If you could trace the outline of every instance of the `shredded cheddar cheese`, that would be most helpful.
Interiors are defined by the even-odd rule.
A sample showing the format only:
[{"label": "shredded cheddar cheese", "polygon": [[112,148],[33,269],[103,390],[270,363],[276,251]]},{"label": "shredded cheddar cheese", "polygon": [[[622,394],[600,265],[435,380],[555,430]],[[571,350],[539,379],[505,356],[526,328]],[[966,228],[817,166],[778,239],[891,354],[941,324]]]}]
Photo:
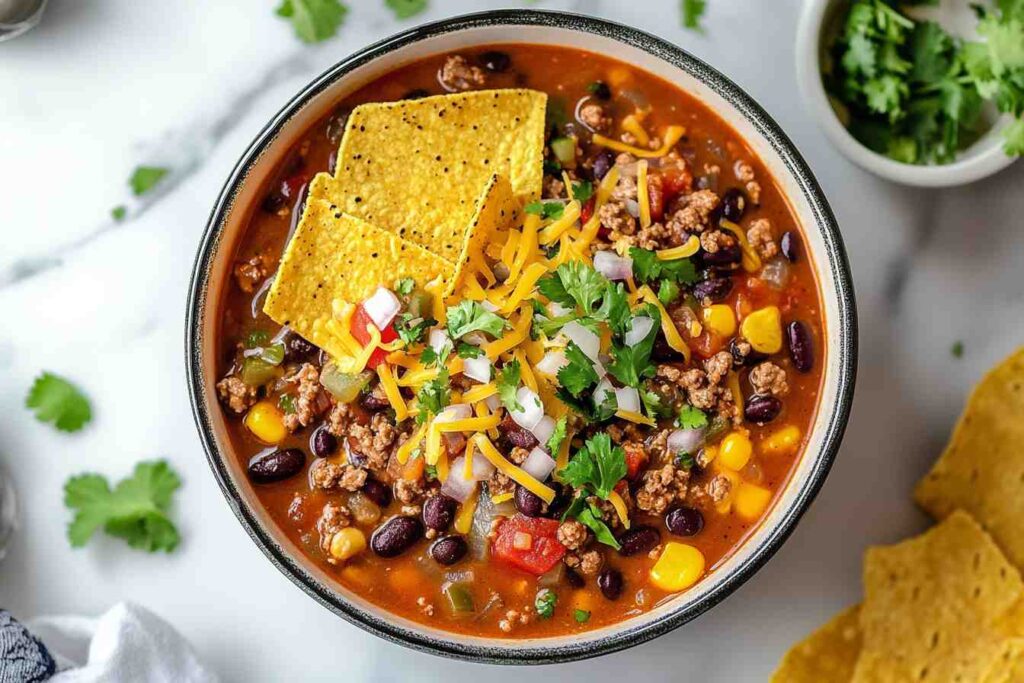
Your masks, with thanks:
[{"label": "shredded cheddar cheese", "polygon": [[635,423],[650,426],[656,426],[655,420],[636,412],[623,410],[619,410],[614,414],[620,418]]},{"label": "shredded cheddar cheese", "polygon": [[658,298],[648,286],[645,285],[638,290],[641,298],[655,306],[658,310],[660,315],[662,330],[667,342],[672,349],[683,355],[686,362],[690,361],[690,349],[680,335],[677,328]]},{"label": "shredded cheddar cheese", "polygon": [[655,150],[647,149],[624,143],[618,140],[595,133],[592,137],[593,143],[620,152],[627,152],[639,158],[655,158],[665,156],[685,133],[685,128],[681,126],[670,126],[666,128],[662,146]]},{"label": "shredded cheddar cheese", "polygon": [[696,254],[700,248],[700,243],[699,238],[695,235],[691,235],[683,245],[666,249],[658,250],[656,253],[657,258],[661,260],[675,260],[690,257]]},{"label": "shredded cheddar cheese", "polygon": [[641,159],[637,165],[637,191],[638,199],[640,224],[641,228],[648,228],[651,224],[651,220],[650,199],[648,189],[648,163],[646,159]]},{"label": "shredded cheddar cheese", "polygon": [[548,503],[553,502],[555,495],[555,491],[548,487],[526,472],[506,459],[494,446],[492,442],[483,434],[476,434],[473,439],[482,455],[486,458],[501,472]]},{"label": "shredded cheddar cheese", "polygon": [[406,464],[411,454],[418,446],[422,441],[428,425],[422,425],[419,429],[402,444],[396,453],[396,458],[400,464]]},{"label": "shredded cheddar cheese", "polygon": [[387,363],[380,363],[376,368],[380,383],[391,406],[395,411],[396,420],[400,422],[408,417],[408,407],[402,396],[391,369]]},{"label": "shredded cheddar cheese", "polygon": [[630,522],[627,509],[622,497],[614,490],[609,493],[608,501],[611,503],[624,527],[627,531],[630,527]]}]

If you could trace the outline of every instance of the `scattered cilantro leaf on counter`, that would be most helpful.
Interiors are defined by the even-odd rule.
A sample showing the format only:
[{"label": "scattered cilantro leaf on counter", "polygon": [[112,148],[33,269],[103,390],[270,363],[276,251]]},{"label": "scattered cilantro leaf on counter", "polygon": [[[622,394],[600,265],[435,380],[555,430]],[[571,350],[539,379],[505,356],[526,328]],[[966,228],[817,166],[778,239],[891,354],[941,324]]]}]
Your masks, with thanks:
[{"label": "scattered cilantro leaf on counter", "polygon": [[397,19],[407,19],[420,13],[428,7],[428,0],[385,0],[385,5],[393,11]]},{"label": "scattered cilantro leaf on counter", "polygon": [[524,407],[519,403],[516,395],[519,387],[521,370],[520,365],[518,360],[512,360],[504,364],[497,377],[496,384],[500,400],[507,410],[512,411],[523,411]]},{"label": "scattered cilantro leaf on counter", "polygon": [[574,609],[574,618],[576,622],[582,624],[587,622],[591,616],[591,612],[586,610],[580,609]]},{"label": "scattered cilantro leaf on counter", "polygon": [[161,551],[170,552],[177,546],[180,538],[177,529],[167,514],[173,493],[181,486],[180,478],[165,460],[139,462],[135,467],[132,476],[121,480],[112,490],[106,478],[98,474],[83,474],[70,478],[64,485],[64,504],[76,513],[66,532],[72,547],[83,547],[96,531],[101,528],[109,535],[123,539],[132,547],[150,552]]},{"label": "scattered cilantro leaf on counter", "polygon": [[557,603],[557,594],[549,588],[544,588],[536,593],[534,604],[538,616],[543,619],[547,619],[552,617]]},{"label": "scattered cilantro leaf on counter", "polygon": [[115,221],[119,222],[123,221],[127,214],[127,209],[124,205],[120,205],[115,207],[111,211],[111,216]]},{"label": "scattered cilantro leaf on counter", "polygon": [[954,357],[959,359],[963,356],[964,350],[964,345],[962,341],[955,341],[951,348],[951,353]]},{"label": "scattered cilantro leaf on counter", "polygon": [[704,31],[700,24],[700,20],[706,9],[706,0],[681,0],[682,23],[685,28],[692,29],[702,32]]},{"label": "scattered cilantro leaf on counter", "polygon": [[92,414],[89,402],[79,389],[65,379],[45,371],[34,382],[26,398],[25,404],[27,408],[34,410],[36,419],[42,422],[52,422],[59,431],[76,432],[91,420]]},{"label": "scattered cilantro leaf on counter", "polygon": [[449,374],[447,369],[442,369],[435,378],[424,383],[421,387],[416,396],[419,412],[417,416],[417,424],[424,424],[431,415],[437,415],[450,404],[451,394],[449,384]]},{"label": "scattered cilantro leaf on counter", "polygon": [[338,0],[283,0],[276,10],[277,15],[290,21],[298,38],[304,42],[311,43],[321,42],[334,36],[343,22],[349,8]]},{"label": "scattered cilantro leaf on counter", "polygon": [[466,299],[455,306],[447,308],[447,328],[450,337],[454,340],[474,331],[482,331],[496,337],[507,327],[508,323],[496,314],[486,309],[477,301]]},{"label": "scattered cilantro leaf on counter", "polygon": [[559,479],[576,488],[585,488],[602,499],[607,499],[614,487],[628,473],[623,449],[617,446],[613,447],[609,435],[603,432],[594,435],[576,452],[565,467],[558,472]]},{"label": "scattered cilantro leaf on counter", "polygon": [[676,422],[679,427],[685,429],[698,429],[706,427],[708,423],[707,415],[702,411],[688,404],[684,404],[680,409]]},{"label": "scattered cilantro leaf on counter", "polygon": [[565,205],[559,201],[534,201],[527,204],[524,209],[526,213],[540,216],[544,219],[552,219],[557,220],[563,216]]},{"label": "scattered cilantro leaf on counter", "polygon": [[568,363],[558,370],[557,377],[560,387],[577,399],[586,389],[598,382],[599,378],[592,362],[584,353],[575,342],[571,342],[565,347],[565,352]]},{"label": "scattered cilantro leaf on counter", "polygon": [[134,170],[129,180],[129,184],[135,196],[139,196],[148,192],[160,182],[168,173],[169,169],[161,167],[143,166],[138,166]]},{"label": "scattered cilantro leaf on counter", "polygon": [[563,415],[556,423],[552,433],[545,445],[549,454],[556,455],[567,436],[567,416]]},{"label": "scattered cilantro leaf on counter", "polygon": [[409,296],[412,292],[415,286],[415,281],[409,277],[396,280],[394,286],[396,292],[403,296]]},{"label": "scattered cilantro leaf on counter", "polygon": [[667,261],[659,259],[654,251],[646,250],[636,247],[631,247],[628,254],[633,261],[633,270],[636,280],[641,283],[652,283],[660,281],[669,281],[679,284],[690,284],[697,281],[697,271],[691,259],[687,258],[676,259]]}]

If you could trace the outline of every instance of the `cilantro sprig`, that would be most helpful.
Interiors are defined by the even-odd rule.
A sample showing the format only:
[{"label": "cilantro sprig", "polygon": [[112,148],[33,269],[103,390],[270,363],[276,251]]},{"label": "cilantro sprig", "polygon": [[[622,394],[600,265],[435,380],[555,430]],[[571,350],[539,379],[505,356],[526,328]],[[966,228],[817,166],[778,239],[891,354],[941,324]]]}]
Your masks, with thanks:
[{"label": "cilantro sprig", "polygon": [[709,423],[707,415],[702,411],[688,404],[684,404],[680,409],[676,421],[679,427],[686,429],[700,429],[708,426]]},{"label": "cilantro sprig", "polygon": [[641,283],[652,283],[662,281],[667,281],[678,284],[691,284],[697,281],[698,277],[697,270],[690,258],[667,260],[659,259],[655,252],[635,247],[631,247],[628,254],[633,261],[633,270],[635,279]]},{"label": "cilantro sprig", "polygon": [[518,360],[512,360],[505,363],[497,376],[496,383],[499,398],[507,410],[523,412],[524,408],[517,399],[517,393],[520,381],[521,368]]},{"label": "cilantro sprig", "polygon": [[577,489],[584,489],[601,498],[606,500],[615,486],[627,473],[625,454],[621,447],[612,445],[609,435],[602,432],[591,437],[573,456],[564,468],[558,472],[559,479]]},{"label": "cilantro sprig", "polygon": [[551,201],[534,201],[527,204],[524,208],[526,213],[537,215],[546,220],[549,219],[556,220],[562,217],[565,206],[562,202],[555,200]]},{"label": "cilantro sprig", "polygon": [[549,454],[556,455],[567,437],[568,420],[566,416],[562,416],[556,423],[551,435],[545,445]]},{"label": "cilantro sprig", "polygon": [[60,432],[76,432],[92,419],[92,411],[89,401],[79,389],[67,380],[48,372],[43,372],[34,382],[25,400],[26,407],[33,410],[37,419],[42,422],[51,422]]},{"label": "cilantro sprig", "polygon": [[304,42],[309,43],[321,42],[334,36],[343,22],[348,12],[348,7],[338,0],[283,0],[275,11],[277,15],[290,21],[297,37]]},{"label": "cilantro sprig", "polygon": [[450,404],[451,394],[449,383],[449,371],[443,367],[435,378],[424,383],[416,395],[418,412],[416,420],[418,424],[423,424],[433,415],[435,416]]},{"label": "cilantro sprig", "polygon": [[642,380],[654,376],[655,368],[650,361],[656,337],[659,332],[659,326],[653,322],[659,319],[659,311],[651,304],[647,304],[642,307],[638,308],[632,322],[644,316],[652,321],[651,327],[646,336],[638,343],[631,345],[617,343],[613,344],[610,353],[612,360],[607,366],[607,370],[613,377],[626,386],[640,388]]},{"label": "cilantro sprig", "polygon": [[496,337],[509,325],[506,321],[496,314],[488,310],[479,302],[467,299],[462,301],[457,305],[447,309],[447,328],[450,337],[454,340],[474,331],[481,331]]}]

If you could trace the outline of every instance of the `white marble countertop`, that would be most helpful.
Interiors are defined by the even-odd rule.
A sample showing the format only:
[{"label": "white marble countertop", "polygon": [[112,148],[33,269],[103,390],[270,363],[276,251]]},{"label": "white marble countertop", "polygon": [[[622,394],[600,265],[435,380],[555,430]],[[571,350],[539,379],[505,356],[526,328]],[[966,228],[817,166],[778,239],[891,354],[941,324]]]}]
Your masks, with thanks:
[{"label": "white marble countertop", "polygon": [[[53,0],[40,27],[0,49],[0,191],[0,453],[21,495],[23,526],[0,572],[0,605],[23,617],[58,612],[99,613],[120,599],[137,600],[176,624],[225,680],[371,679],[520,680],[524,672],[441,660],[380,641],[347,624],[307,598],[264,559],[224,503],[203,456],[186,397],[183,356],[184,304],[194,252],[215,196],[233,164],[269,116],[314,75],[355,49],[403,27],[378,0],[352,0],[348,21],[337,39],[315,47],[301,46],[267,1],[214,3]],[[597,660],[529,671],[531,677],[585,676],[597,682],[642,674],[652,680],[763,681],[787,646],[860,595],[860,559],[866,545],[902,538],[927,524],[909,500],[910,488],[939,451],[968,388],[982,371],[1024,341],[1024,164],[978,185],[949,191],[917,191],[890,185],[850,165],[825,139],[800,106],[793,70],[793,45],[799,0],[710,0],[704,36],[679,28],[677,0],[549,0],[537,6],[572,9],[628,23],[674,41],[725,72],[761,102],[795,141],[822,183],[842,225],[855,277],[861,324],[860,374],[853,414],[840,456],[823,491],[791,538],[771,562],[727,601],[693,623],[641,647]],[[186,480],[173,512],[183,534],[183,545],[172,555],[148,555],[101,536],[79,551],[68,547],[60,488],[69,475],[91,469],[120,479],[139,458],[167,457]],[[21,404],[34,376],[45,368],[67,376],[88,390],[96,415],[88,429],[69,437],[36,422]],[[129,198],[124,180],[139,163],[172,165],[176,170],[161,192],[132,207],[129,221],[112,223],[108,211]],[[471,10],[522,3],[434,0],[423,21]],[[963,339],[964,358],[954,359],[949,348]]]}]

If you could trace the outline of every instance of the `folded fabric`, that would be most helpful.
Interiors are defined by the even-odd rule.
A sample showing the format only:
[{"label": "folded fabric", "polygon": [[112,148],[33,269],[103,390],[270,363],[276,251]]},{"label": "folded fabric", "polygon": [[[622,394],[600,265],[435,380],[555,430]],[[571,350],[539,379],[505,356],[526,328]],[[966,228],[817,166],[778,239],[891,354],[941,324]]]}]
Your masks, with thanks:
[{"label": "folded fabric", "polygon": [[0,683],[32,683],[46,680],[54,674],[57,668],[54,659],[42,642],[4,610],[0,610]]}]

